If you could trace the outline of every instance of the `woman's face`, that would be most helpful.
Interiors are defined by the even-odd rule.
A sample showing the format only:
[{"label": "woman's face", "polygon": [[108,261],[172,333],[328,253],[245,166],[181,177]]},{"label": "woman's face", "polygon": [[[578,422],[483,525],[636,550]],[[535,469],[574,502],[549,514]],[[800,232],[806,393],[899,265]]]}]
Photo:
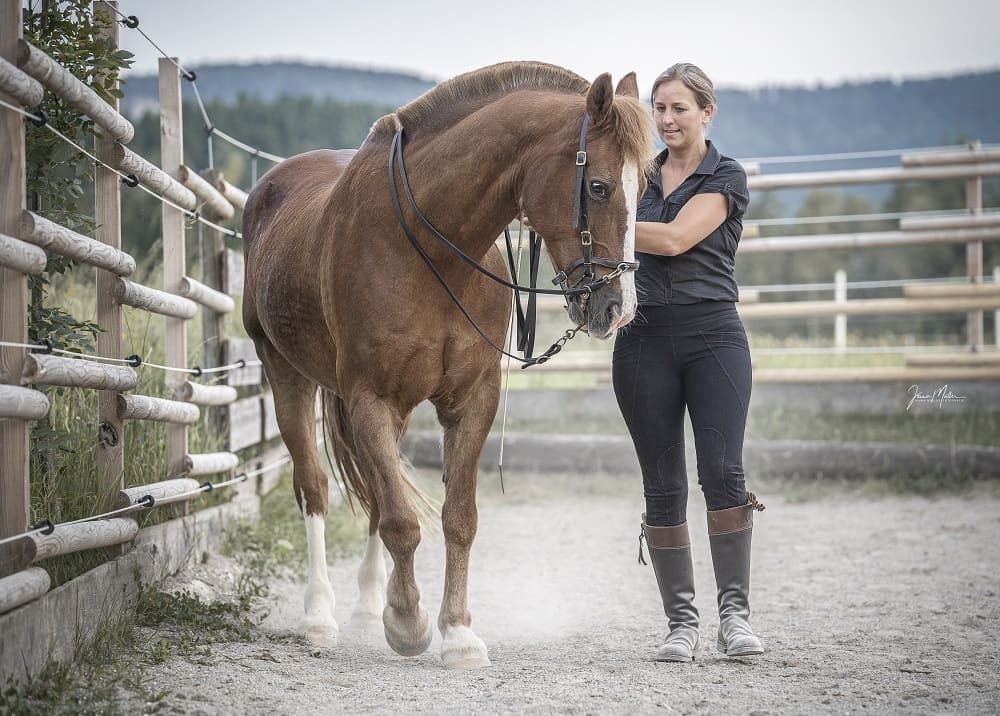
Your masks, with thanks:
[{"label": "woman's face", "polygon": [[704,109],[699,107],[694,92],[679,80],[671,80],[660,85],[653,96],[653,117],[657,132],[669,149],[679,149],[703,144],[705,128],[713,113],[714,106],[710,105]]}]

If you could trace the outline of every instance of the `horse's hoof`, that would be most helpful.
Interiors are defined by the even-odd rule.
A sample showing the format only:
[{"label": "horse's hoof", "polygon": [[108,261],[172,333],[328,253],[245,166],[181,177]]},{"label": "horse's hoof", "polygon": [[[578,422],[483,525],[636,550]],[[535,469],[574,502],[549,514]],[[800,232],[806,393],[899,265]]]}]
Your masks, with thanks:
[{"label": "horse's hoof", "polygon": [[468,627],[460,625],[446,627],[444,632],[441,653],[444,666],[451,669],[474,669],[488,667],[492,665],[488,657],[487,649],[483,641]]},{"label": "horse's hoof", "polygon": [[349,623],[351,631],[367,634],[380,634],[382,627],[382,620],[381,615],[367,611],[360,610],[356,610],[352,613]]},{"label": "horse's hoof", "polygon": [[339,629],[336,621],[329,619],[322,619],[311,618],[307,616],[303,619],[302,626],[303,635],[310,644],[317,647],[326,648],[331,648],[335,646],[339,637]]},{"label": "horse's hoof", "polygon": [[415,618],[408,617],[391,606],[387,606],[383,612],[383,622],[386,641],[392,649],[402,656],[415,656],[426,651],[431,642],[433,634],[427,612],[422,608],[418,608],[418,612]]}]

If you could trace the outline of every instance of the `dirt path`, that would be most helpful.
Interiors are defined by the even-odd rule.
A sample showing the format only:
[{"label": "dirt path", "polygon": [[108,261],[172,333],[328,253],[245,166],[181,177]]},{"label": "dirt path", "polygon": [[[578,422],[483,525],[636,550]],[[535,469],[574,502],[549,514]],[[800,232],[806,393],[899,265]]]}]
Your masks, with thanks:
[{"label": "dirt path", "polygon": [[[997,713],[1000,708],[1000,556],[1000,498],[995,489],[980,490],[975,498],[862,497],[833,495],[790,500],[771,490],[755,526],[752,620],[768,651],[760,659],[726,660],[714,651],[714,587],[700,496],[693,490],[690,508],[704,646],[694,664],[662,664],[646,659],[666,630],[651,568],[636,565],[641,495],[630,484],[617,492],[607,477],[601,488],[568,480],[558,485],[559,501],[514,484],[514,496],[482,499],[470,590],[474,627],[490,648],[492,668],[456,673],[440,667],[438,634],[428,652],[411,660],[394,655],[378,634],[374,640],[350,629],[349,618],[357,594],[354,559],[331,565],[343,638],[335,650],[316,651],[290,635],[301,606],[301,585],[274,583],[266,605],[271,611],[255,644],[215,644],[210,666],[173,659],[151,672],[156,687],[170,691],[165,712],[200,714],[383,713],[887,713]],[[425,538],[416,557],[424,604],[436,618],[443,574],[443,546],[438,538]],[[212,558],[205,569],[225,569],[225,561]]]}]

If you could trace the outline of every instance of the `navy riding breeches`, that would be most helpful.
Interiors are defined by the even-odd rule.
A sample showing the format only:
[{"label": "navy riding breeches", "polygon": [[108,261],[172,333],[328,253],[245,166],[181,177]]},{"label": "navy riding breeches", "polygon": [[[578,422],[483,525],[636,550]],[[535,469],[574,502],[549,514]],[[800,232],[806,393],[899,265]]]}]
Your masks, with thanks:
[{"label": "navy riding breeches", "polygon": [[709,510],[718,510],[747,504],[742,458],[742,450],[752,382],[749,346],[744,328],[733,302],[708,301],[699,303],[640,307],[636,320],[618,333],[614,349],[613,382],[618,403],[631,435],[641,467],[646,505],[646,525],[671,526],[685,522],[688,490],[684,438],[684,412],[687,408],[693,429],[699,482]]}]

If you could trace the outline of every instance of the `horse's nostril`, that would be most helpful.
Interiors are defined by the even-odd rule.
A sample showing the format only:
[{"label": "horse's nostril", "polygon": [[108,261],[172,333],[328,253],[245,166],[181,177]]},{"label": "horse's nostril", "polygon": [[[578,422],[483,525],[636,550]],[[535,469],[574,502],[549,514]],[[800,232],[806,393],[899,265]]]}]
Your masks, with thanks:
[{"label": "horse's nostril", "polygon": [[608,303],[606,310],[606,314],[611,321],[622,314],[622,307],[620,301],[616,300],[613,300]]}]

